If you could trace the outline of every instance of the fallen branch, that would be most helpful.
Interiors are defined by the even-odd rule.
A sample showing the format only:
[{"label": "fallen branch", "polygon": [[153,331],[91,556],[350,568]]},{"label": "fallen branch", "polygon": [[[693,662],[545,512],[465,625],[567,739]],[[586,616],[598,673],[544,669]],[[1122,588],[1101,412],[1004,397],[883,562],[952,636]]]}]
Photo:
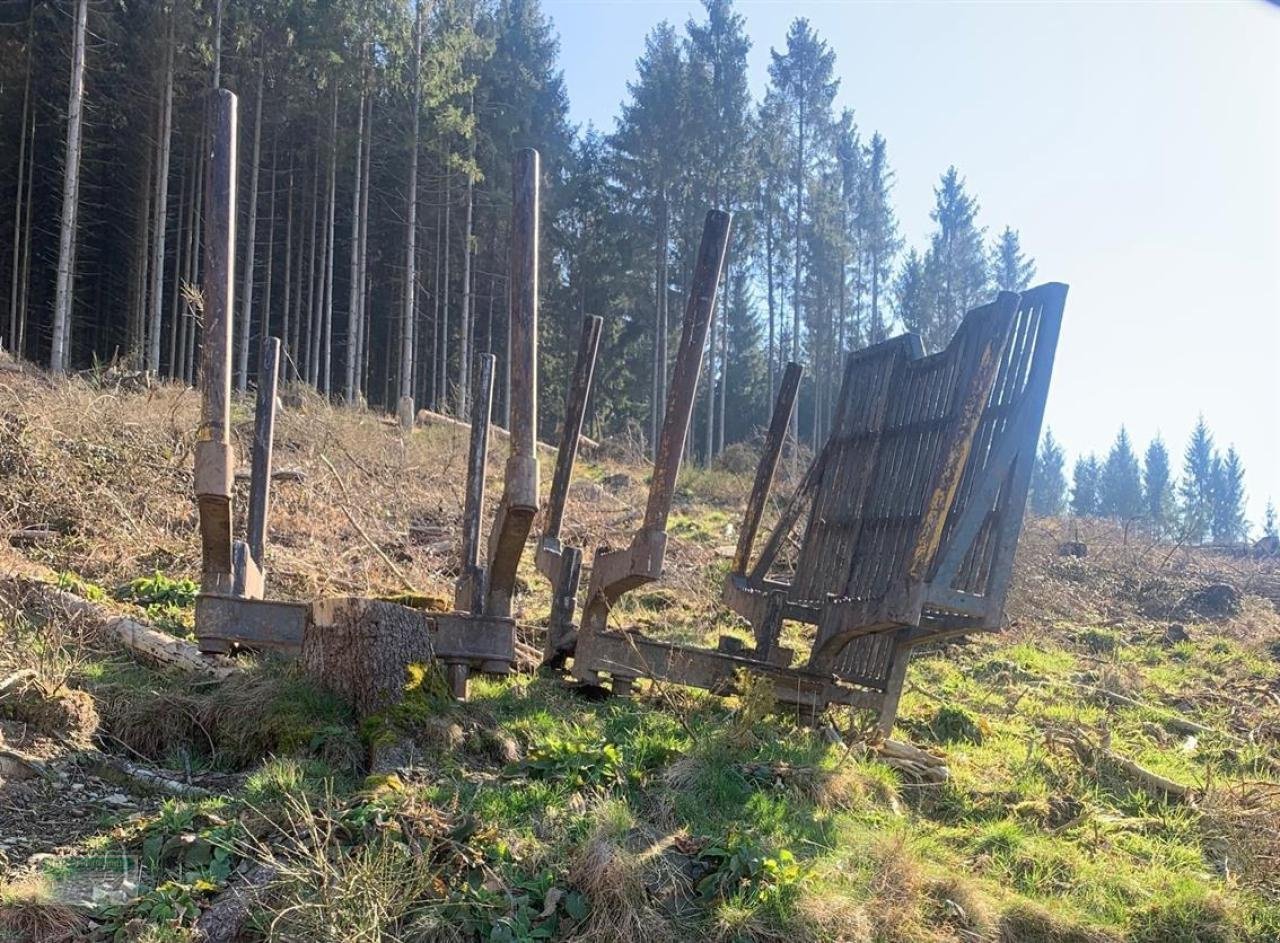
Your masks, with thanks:
[{"label": "fallen branch", "polygon": [[1199,723],[1167,709],[1148,704],[1127,696],[1106,689],[1077,682],[1066,682],[1080,690],[1096,695],[1113,704],[1145,710],[1157,715],[1172,729],[1181,733],[1214,735],[1223,736],[1239,742],[1240,738],[1228,732],[1218,730]]},{"label": "fallen branch", "polygon": [[12,565],[8,558],[3,562],[8,572],[0,581],[0,594],[4,594],[4,584],[9,583],[18,589],[16,604],[27,594],[36,594],[44,604],[58,609],[73,617],[86,619],[103,634],[119,643],[143,660],[182,670],[206,674],[221,679],[238,670],[234,665],[205,655],[192,643],[153,628],[134,619],[113,613],[103,604],[90,601],[55,586],[49,581],[53,575],[30,563]]},{"label": "fallen branch", "polygon": [[905,775],[922,782],[943,783],[949,779],[949,772],[945,758],[937,756],[905,742],[890,740],[883,740],[872,746],[872,750],[882,762]]},{"label": "fallen branch", "polygon": [[1192,787],[1175,781],[1154,772],[1094,741],[1082,734],[1062,729],[1051,729],[1045,732],[1050,744],[1060,743],[1068,747],[1082,765],[1096,767],[1104,763],[1123,774],[1130,782],[1157,798],[1186,799],[1192,791]]},{"label": "fallen branch", "polygon": [[186,798],[204,798],[211,795],[209,790],[177,780],[158,771],[106,753],[93,748],[80,748],[69,758],[75,763],[89,767],[107,778],[123,779],[129,785],[145,793],[159,792],[168,795]]},{"label": "fallen branch", "polygon": [[52,778],[46,763],[36,758],[27,756],[23,753],[0,746],[0,781],[8,779],[16,780],[37,777],[48,779]]},{"label": "fallen branch", "polygon": [[[417,411],[417,422],[421,424],[427,422],[442,424],[470,431],[471,423],[434,411],[423,408]],[[599,447],[599,442],[585,435],[579,434],[579,447],[596,451]],[[489,428],[498,438],[506,440],[510,438],[509,430],[492,423]],[[555,452],[559,446],[547,442],[538,441],[538,446],[545,450]]]}]

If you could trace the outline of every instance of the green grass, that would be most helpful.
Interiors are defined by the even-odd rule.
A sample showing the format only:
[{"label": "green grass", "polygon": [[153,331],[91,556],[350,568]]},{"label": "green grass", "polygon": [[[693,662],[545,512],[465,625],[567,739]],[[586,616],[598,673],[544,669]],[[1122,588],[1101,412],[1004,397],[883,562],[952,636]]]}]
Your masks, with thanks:
[{"label": "green grass", "polygon": [[[768,686],[751,683],[731,699],[641,682],[633,699],[587,700],[551,677],[475,678],[468,704],[449,701],[434,671],[411,672],[403,704],[357,727],[350,713],[284,666],[263,662],[236,684],[191,688],[190,681],[110,659],[83,664],[76,680],[98,697],[108,731],[161,760],[183,750],[209,766],[248,771],[239,789],[203,803],[169,802],[152,821],[123,823],[112,834],[155,860],[160,888],[111,920],[145,919],[178,929],[243,860],[248,848],[305,809],[325,823],[330,862],[366,878],[383,866],[379,842],[429,844],[432,877],[416,889],[428,913],[481,939],[535,940],[596,933],[604,920],[648,927],[643,936],[737,940],[990,940],[1267,941],[1280,933],[1280,907],[1268,885],[1240,872],[1241,848],[1225,847],[1208,807],[1152,795],[1114,768],[1080,761],[1052,732],[1081,732],[1152,771],[1191,786],[1248,779],[1274,782],[1279,768],[1275,739],[1248,744],[1219,733],[1189,736],[1175,727],[1180,715],[1225,731],[1228,710],[1210,696],[1217,686],[1269,685],[1275,664],[1248,644],[1222,637],[1164,648],[1155,635],[1094,626],[1032,641],[989,639],[915,659],[896,734],[946,754],[951,779],[941,786],[912,783],[884,765],[771,712]],[[409,737],[419,746],[419,765],[407,774],[362,778],[357,769],[364,748]],[[691,618],[696,609],[679,592],[631,602],[657,619]],[[1109,703],[1095,691],[1118,686],[1139,706]],[[289,894],[310,895],[315,874],[297,873]],[[727,621],[700,627],[704,636],[735,627]],[[611,883],[592,883],[598,858]]]}]

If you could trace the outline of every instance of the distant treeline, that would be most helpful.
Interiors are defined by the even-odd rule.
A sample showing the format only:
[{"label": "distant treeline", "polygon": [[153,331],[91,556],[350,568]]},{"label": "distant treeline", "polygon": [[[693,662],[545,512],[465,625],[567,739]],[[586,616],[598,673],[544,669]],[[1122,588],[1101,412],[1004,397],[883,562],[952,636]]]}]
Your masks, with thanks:
[{"label": "distant treeline", "polygon": [[[1148,444],[1141,462],[1135,453],[1126,429],[1122,426],[1104,460],[1091,453],[1076,459],[1069,488],[1064,449],[1046,429],[1036,460],[1029,501],[1030,512],[1042,516],[1059,516],[1069,512],[1075,516],[1108,518],[1124,522],[1143,522],[1158,536],[1173,537],[1190,542],[1239,543],[1248,538],[1251,526],[1246,517],[1245,471],[1235,447],[1228,447],[1225,454],[1218,450],[1204,418],[1200,416],[1184,450],[1181,478],[1174,480],[1167,448],[1159,435]],[[1276,536],[1275,507],[1268,501],[1262,528],[1264,535]]]},{"label": "distant treeline", "polygon": [[[112,359],[193,383],[201,330],[190,287],[201,283],[208,96],[219,86],[239,93],[240,125],[235,374],[241,390],[255,378],[257,340],[269,332],[284,338],[289,376],[338,399],[388,405],[406,394],[440,411],[463,411],[477,354],[491,349],[504,361],[511,156],[521,146],[540,149],[543,165],[541,424],[554,429],[583,314],[607,320],[589,427],[599,435],[634,428],[652,440],[677,346],[681,309],[704,212],[711,206],[734,211],[733,237],[692,435],[697,456],[707,461],[766,422],[781,368],[789,358],[806,362],[798,431],[811,442],[830,426],[843,354],[905,328],[919,332],[931,350],[946,344],[964,312],[1003,288],[1025,288],[1035,272],[1011,227],[993,237],[979,224],[977,202],[954,167],[939,175],[929,245],[905,252],[896,217],[888,143],[834,105],[839,83],[834,52],[801,18],[772,52],[764,99],[752,100],[745,22],[730,0],[705,0],[705,13],[680,27],[662,23],[650,32],[613,129],[572,126],[556,36],[537,0],[272,0],[139,0],[133,3],[70,1],[18,4],[0,30],[0,335],[24,357],[63,371]],[[497,413],[506,407],[500,378]]]}]

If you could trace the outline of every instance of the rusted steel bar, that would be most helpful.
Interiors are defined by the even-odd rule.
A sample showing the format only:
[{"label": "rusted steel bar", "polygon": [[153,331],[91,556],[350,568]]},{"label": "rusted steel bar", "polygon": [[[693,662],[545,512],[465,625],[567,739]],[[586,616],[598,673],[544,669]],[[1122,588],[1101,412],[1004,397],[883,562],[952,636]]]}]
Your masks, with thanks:
[{"label": "rusted steel bar", "polygon": [[800,364],[791,361],[785,369],[747,507],[732,565],[732,573],[745,574],[764,509],[764,505],[770,491],[794,407],[803,370]]},{"label": "rusted steel bar", "polygon": [[536,560],[537,568],[552,584],[553,596],[544,656],[546,664],[559,666],[572,649],[576,635],[573,621],[581,575],[582,556],[581,549],[563,546],[559,539],[571,476],[581,438],[581,430],[590,393],[602,324],[602,318],[590,316],[584,320],[577,357],[566,400],[565,417],[549,501],[546,527],[540,541]]},{"label": "rusted steel bar", "polygon": [[519,561],[538,508],[539,472],[536,448],[540,158],[536,149],[524,149],[517,152],[513,172],[513,200],[509,256],[509,326],[508,361],[510,372],[510,453],[504,473],[504,493],[489,540],[488,588],[486,613],[509,617]]},{"label": "rusted steel bar", "polygon": [[572,471],[577,456],[587,403],[590,394],[603,320],[597,316],[588,316],[584,320],[572,378],[566,400],[564,424],[551,486],[546,525],[542,538],[559,538]]},{"label": "rusted steel bar", "polygon": [[266,535],[269,508],[278,376],[281,353],[281,340],[274,337],[268,337],[263,341],[258,382],[247,527],[250,554],[260,571],[265,569],[264,562]]},{"label": "rusted steel bar", "polygon": [[598,552],[594,558],[582,623],[582,631],[599,632],[605,628],[609,608],[622,594],[657,579],[661,574],[665,551],[667,521],[689,427],[709,324],[712,316],[729,237],[731,213],[712,209],[706,216],[683,323],[682,334],[662,428],[656,451],[654,469],[644,521],[627,548]]},{"label": "rusted steel bar", "polygon": [[202,546],[202,589],[207,592],[228,592],[232,587],[231,496],[234,470],[230,435],[232,331],[231,313],[234,301],[234,266],[237,140],[237,98],[228,90],[219,90],[214,98],[212,152],[208,170],[203,293],[203,337],[200,375],[202,407],[195,452],[195,489],[199,509]]},{"label": "rusted steel bar", "polygon": [[486,589],[485,573],[480,564],[481,522],[485,493],[485,477],[492,410],[493,388],[496,358],[493,354],[481,355],[472,399],[471,436],[470,440],[464,509],[461,572],[457,586],[455,606],[459,609],[483,614]]},{"label": "rusted steel bar", "polygon": [[654,470],[643,526],[649,530],[665,530],[692,414],[697,383],[701,372],[705,343],[727,249],[732,213],[711,209],[706,216],[684,317],[680,345],[666,405],[666,413],[656,452]]}]

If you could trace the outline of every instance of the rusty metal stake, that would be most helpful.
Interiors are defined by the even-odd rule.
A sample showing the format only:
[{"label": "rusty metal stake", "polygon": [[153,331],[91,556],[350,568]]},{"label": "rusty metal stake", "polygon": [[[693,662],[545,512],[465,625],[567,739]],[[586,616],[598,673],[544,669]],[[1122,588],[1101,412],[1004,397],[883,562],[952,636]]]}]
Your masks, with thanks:
[{"label": "rusty metal stake", "polygon": [[713,312],[730,233],[731,213],[713,209],[707,213],[683,321],[682,334],[654,464],[654,470],[643,523],[626,549],[598,552],[594,558],[582,623],[582,633],[604,630],[609,609],[622,594],[659,578],[665,553],[666,525],[687,437],[709,324]]},{"label": "rusty metal stake", "polygon": [[518,564],[538,509],[539,469],[536,449],[540,159],[536,149],[524,149],[517,152],[513,172],[513,199],[510,244],[508,365],[510,369],[510,454],[505,468],[503,497],[489,538],[487,614],[510,617]]},{"label": "rusty metal stake", "polygon": [[230,437],[232,329],[231,313],[234,301],[234,265],[237,140],[237,98],[227,90],[218,90],[213,105],[213,146],[207,179],[208,205],[204,232],[203,337],[200,374],[202,409],[195,452],[195,489],[199,509],[202,546],[202,589],[206,592],[231,592],[234,583],[233,568],[231,504],[234,462]]},{"label": "rusty metal stake", "polygon": [[485,493],[485,476],[492,409],[493,389],[496,358],[493,354],[481,355],[472,402],[471,433],[470,438],[464,509],[461,572],[456,586],[455,605],[457,609],[483,615],[487,589],[486,573],[480,561],[481,522]]},{"label": "rusty metal stake", "polygon": [[581,549],[566,548],[559,539],[570,481],[579,446],[586,408],[591,389],[603,320],[596,316],[588,316],[584,321],[574,369],[566,401],[564,422],[547,511],[547,524],[540,541],[536,562],[538,569],[552,584],[553,596],[544,660],[549,664],[558,665],[572,648],[574,637],[573,618],[581,575]]}]

